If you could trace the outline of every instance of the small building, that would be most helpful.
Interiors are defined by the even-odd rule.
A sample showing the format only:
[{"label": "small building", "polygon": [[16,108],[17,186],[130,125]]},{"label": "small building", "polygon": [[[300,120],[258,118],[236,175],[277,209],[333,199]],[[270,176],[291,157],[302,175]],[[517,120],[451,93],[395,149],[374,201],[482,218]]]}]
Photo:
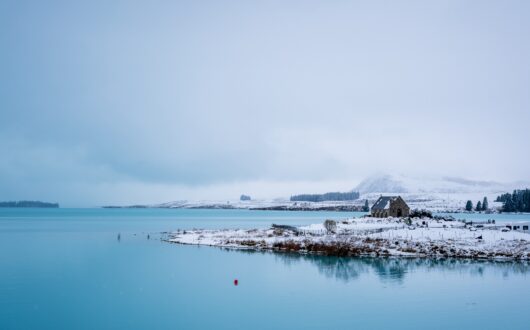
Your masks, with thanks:
[{"label": "small building", "polygon": [[514,223],[509,223],[503,224],[505,227],[513,231],[523,232],[528,233],[530,232],[529,227],[530,229],[530,222],[512,222]]},{"label": "small building", "polygon": [[371,216],[379,218],[392,217],[405,217],[409,216],[410,212],[410,208],[403,199],[399,196],[381,196],[374,204],[371,209]]}]

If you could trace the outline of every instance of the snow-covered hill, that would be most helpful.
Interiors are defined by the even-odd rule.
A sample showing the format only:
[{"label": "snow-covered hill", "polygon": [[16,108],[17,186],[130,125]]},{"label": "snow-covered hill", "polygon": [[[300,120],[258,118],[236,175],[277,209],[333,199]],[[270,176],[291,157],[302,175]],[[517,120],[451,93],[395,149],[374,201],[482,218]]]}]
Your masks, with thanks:
[{"label": "snow-covered hill", "polygon": [[408,191],[405,186],[405,182],[396,179],[389,175],[379,175],[370,177],[364,180],[355,187],[354,190],[360,192],[361,194],[378,193],[382,192],[389,193],[403,193]]},{"label": "snow-covered hill", "polygon": [[364,180],[353,189],[361,193],[361,199],[368,199],[370,203],[374,201],[381,195],[401,195],[412,208],[425,208],[434,211],[457,211],[463,209],[467,200],[471,200],[474,204],[485,197],[487,197],[489,202],[489,206],[493,208],[500,207],[500,204],[494,202],[495,198],[499,195],[506,192],[510,192],[515,189],[520,189],[530,186],[529,182],[521,182],[503,183],[491,181],[482,181],[472,180],[454,177],[414,177],[399,175],[400,176],[384,174],[370,177]]},{"label": "snow-covered hill", "polygon": [[513,190],[515,188],[521,188],[522,185],[529,184],[524,182],[506,183],[502,183],[491,181],[482,181],[472,180],[454,177],[413,177],[400,175],[394,176],[385,174],[369,177],[358,184],[354,190],[358,191],[362,194],[373,193],[441,193],[445,194],[490,193],[501,193]]}]

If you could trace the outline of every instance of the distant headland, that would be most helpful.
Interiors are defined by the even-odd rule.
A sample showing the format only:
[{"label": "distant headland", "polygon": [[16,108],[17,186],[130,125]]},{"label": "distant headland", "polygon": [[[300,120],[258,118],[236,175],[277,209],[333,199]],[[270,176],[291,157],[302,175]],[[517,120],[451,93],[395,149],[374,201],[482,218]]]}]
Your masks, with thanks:
[{"label": "distant headland", "polygon": [[59,208],[59,204],[57,203],[52,203],[37,201],[6,201],[4,202],[0,202],[0,207],[7,208]]}]

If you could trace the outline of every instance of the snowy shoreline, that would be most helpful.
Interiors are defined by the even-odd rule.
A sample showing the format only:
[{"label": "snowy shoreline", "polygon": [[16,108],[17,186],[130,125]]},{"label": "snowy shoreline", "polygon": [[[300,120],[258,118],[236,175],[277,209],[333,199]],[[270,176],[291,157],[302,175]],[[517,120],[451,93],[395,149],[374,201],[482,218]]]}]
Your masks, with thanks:
[{"label": "snowy shoreline", "polygon": [[266,250],[281,252],[293,252],[301,254],[316,254],[334,256],[413,257],[440,258],[457,258],[519,260],[530,260],[530,234],[516,231],[500,231],[506,225],[484,224],[473,226],[459,221],[422,218],[405,219],[397,218],[378,219],[366,217],[367,218],[355,218],[337,222],[333,232],[328,232],[322,223],[299,227],[281,226],[265,229],[253,229],[249,230],[237,229],[207,230],[198,229],[190,230],[179,230],[168,234],[167,241],[172,243],[211,246],[241,249]]}]

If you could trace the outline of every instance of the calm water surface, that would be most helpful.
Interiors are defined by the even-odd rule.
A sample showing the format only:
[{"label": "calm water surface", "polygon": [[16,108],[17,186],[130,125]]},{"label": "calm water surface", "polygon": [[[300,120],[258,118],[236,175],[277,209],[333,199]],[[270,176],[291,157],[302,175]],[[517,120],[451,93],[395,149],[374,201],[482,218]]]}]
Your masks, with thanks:
[{"label": "calm water surface", "polygon": [[[265,227],[273,223],[299,225],[319,222],[327,218],[342,219],[356,214],[331,212],[297,212],[221,210],[83,209],[0,209],[0,329],[300,329],[530,329],[530,265],[522,263],[501,263],[447,260],[339,258],[222,250],[218,248],[174,245],[159,241],[160,232],[183,228],[242,228]],[[530,220],[530,215],[457,215],[457,217],[483,217],[500,221]],[[234,287],[233,280],[237,278],[240,284]]]}]

